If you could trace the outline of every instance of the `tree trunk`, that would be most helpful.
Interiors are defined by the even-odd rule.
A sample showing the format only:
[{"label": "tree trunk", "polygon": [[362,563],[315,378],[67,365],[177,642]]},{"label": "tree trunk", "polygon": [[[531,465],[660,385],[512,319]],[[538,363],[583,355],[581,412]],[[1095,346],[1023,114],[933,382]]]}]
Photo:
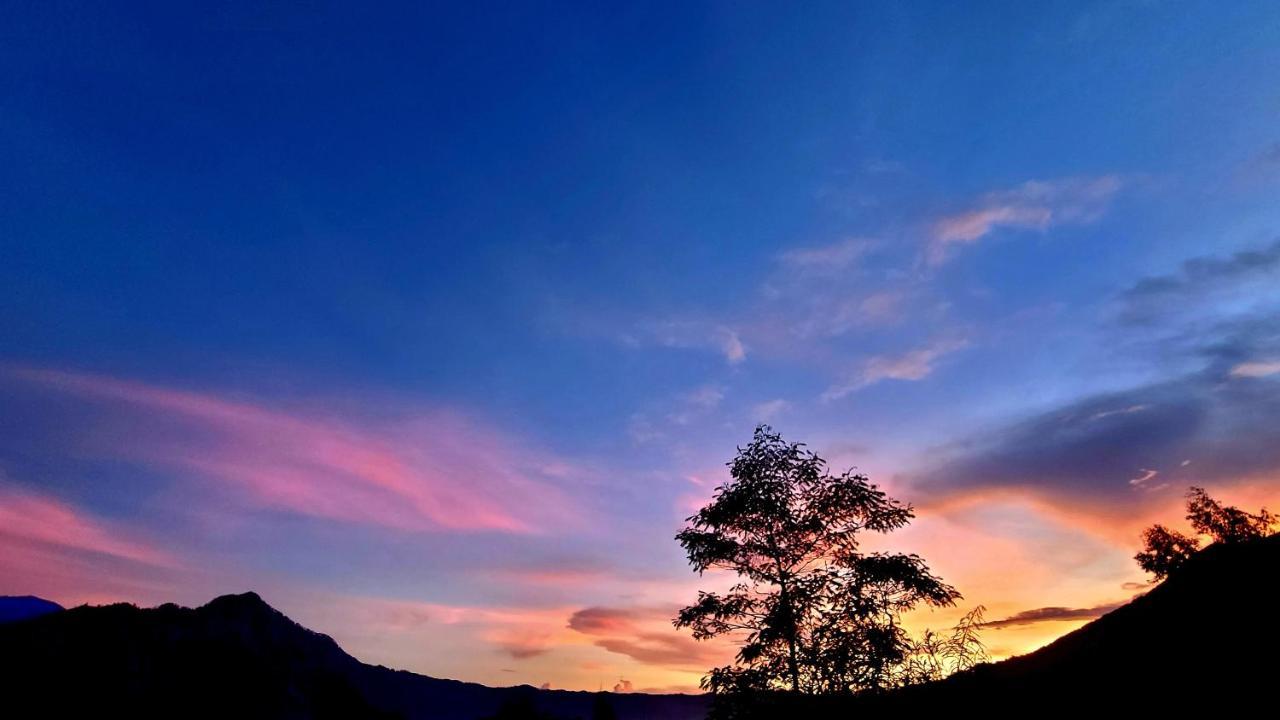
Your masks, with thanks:
[{"label": "tree trunk", "polygon": [[785,630],[788,646],[788,662],[791,679],[792,692],[800,693],[797,646],[797,626],[795,609],[789,593],[785,574],[780,572],[779,579],[780,599],[786,609],[786,615],[787,625]]}]

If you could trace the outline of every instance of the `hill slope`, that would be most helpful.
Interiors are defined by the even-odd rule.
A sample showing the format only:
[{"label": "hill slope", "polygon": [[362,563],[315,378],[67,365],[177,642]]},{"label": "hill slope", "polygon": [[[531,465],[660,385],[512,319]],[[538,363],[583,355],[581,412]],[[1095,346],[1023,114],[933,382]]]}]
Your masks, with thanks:
[{"label": "hill slope", "polygon": [[[50,717],[126,712],[133,717],[420,718],[439,720],[472,720],[494,714],[504,705],[520,699],[555,717],[590,719],[596,693],[536,690],[530,687],[498,688],[433,678],[362,663],[344,652],[332,639],[296,624],[251,593],[219,597],[197,610],[168,605],[144,610],[131,605],[85,606],[0,627],[0,678],[5,679],[4,711],[16,707]],[[659,718],[691,720],[705,716],[706,699],[700,696],[618,695],[605,694],[620,719]]]},{"label": "hill slope", "polygon": [[925,712],[946,708],[965,707],[1003,714],[1050,706],[1054,711],[1129,708],[1173,708],[1241,706],[1255,702],[1274,707],[1277,672],[1276,654],[1280,632],[1280,535],[1234,546],[1212,545],[1193,557],[1185,567],[1146,594],[1034,652],[960,674],[943,681],[853,702],[859,711]]}]

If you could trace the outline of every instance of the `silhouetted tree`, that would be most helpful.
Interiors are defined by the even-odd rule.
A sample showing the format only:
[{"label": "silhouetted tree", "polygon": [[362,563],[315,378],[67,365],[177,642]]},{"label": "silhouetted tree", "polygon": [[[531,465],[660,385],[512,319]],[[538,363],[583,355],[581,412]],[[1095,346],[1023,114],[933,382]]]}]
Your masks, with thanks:
[{"label": "silhouetted tree", "polygon": [[1183,565],[1199,549],[1199,539],[1169,529],[1159,523],[1143,531],[1144,550],[1135,555],[1135,559],[1142,569],[1150,573],[1157,579],[1163,579]]},{"label": "silhouetted tree", "polygon": [[848,693],[896,685],[896,670],[912,651],[912,642],[899,621],[902,613],[920,604],[951,606],[961,595],[930,572],[922,559],[916,555],[861,551],[859,537],[864,532],[886,533],[906,525],[914,517],[911,507],[888,497],[864,476],[849,471],[832,476],[824,460],[800,444],[787,442],[763,424],[730,464],[731,481],[715,490],[712,502],[687,519],[688,526],[676,536],[698,573],[714,568],[733,571],[741,580],[726,593],[700,592],[696,603],[681,610],[673,624],[691,629],[698,640],[733,633],[743,640],[734,665],[712,669],[701,685],[716,695],[783,689],[798,693]]},{"label": "silhouetted tree", "polygon": [[961,618],[950,634],[946,635],[926,629],[919,639],[912,642],[907,656],[899,669],[899,685],[909,685],[940,680],[954,673],[971,669],[989,660],[985,646],[980,637],[980,630],[983,626],[985,609],[982,605],[978,606]]},{"label": "silhouetted tree", "polygon": [[[1198,534],[1209,537],[1212,542],[1231,544],[1269,536],[1275,532],[1275,527],[1280,518],[1263,508],[1255,515],[1232,506],[1225,506],[1209,496],[1203,488],[1191,487],[1187,496],[1187,519]],[[1200,541],[1198,537],[1188,536],[1157,523],[1143,532],[1144,549],[1134,556],[1140,567],[1158,579],[1163,579],[1180,567],[1199,550]]]}]

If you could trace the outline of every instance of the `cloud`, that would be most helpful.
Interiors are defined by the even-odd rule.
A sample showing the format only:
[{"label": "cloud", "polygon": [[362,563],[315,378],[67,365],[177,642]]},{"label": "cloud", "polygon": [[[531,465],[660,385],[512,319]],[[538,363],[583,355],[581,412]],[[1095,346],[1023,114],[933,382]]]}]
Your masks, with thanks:
[{"label": "cloud", "polygon": [[588,607],[574,612],[569,618],[568,627],[579,632],[592,635],[601,635],[633,632],[636,628],[640,614],[634,610],[605,607]]},{"label": "cloud", "polygon": [[180,564],[168,551],[131,537],[124,532],[81,512],[72,506],[52,497],[0,485],[0,536],[8,542],[31,543],[60,550],[107,556],[152,566],[173,568]]},{"label": "cloud", "polygon": [[936,362],[943,357],[966,347],[970,343],[964,338],[950,338],[937,341],[929,346],[913,350],[901,355],[881,355],[872,357],[863,362],[860,368],[847,379],[828,388],[821,398],[828,401],[842,398],[852,393],[885,380],[916,381],[926,378],[934,371]]},{"label": "cloud", "polygon": [[1129,484],[1136,487],[1141,486],[1150,481],[1159,475],[1159,471],[1144,468],[1139,471],[1139,475],[1129,480]]},{"label": "cloud", "polygon": [[624,340],[633,345],[641,345],[641,338],[647,338],[661,346],[675,349],[709,350],[717,352],[732,366],[744,361],[747,356],[747,348],[736,330],[726,325],[693,320],[664,320],[666,321],[644,323],[639,326],[635,333],[624,336]]},{"label": "cloud", "polygon": [[728,362],[732,364],[736,364],[742,362],[746,357],[746,350],[742,341],[737,332],[723,327],[718,329],[719,344],[721,351]]},{"label": "cloud", "polygon": [[619,682],[614,685],[612,691],[615,693],[628,693],[633,691],[634,687],[632,681],[625,679],[620,679]]},{"label": "cloud", "polygon": [[862,238],[850,238],[832,244],[799,248],[786,251],[779,255],[779,262],[787,269],[808,275],[826,275],[839,273],[846,270],[869,251],[874,245],[873,241]]},{"label": "cloud", "polygon": [[1019,612],[1009,617],[983,623],[981,627],[993,629],[1033,624],[1050,621],[1089,620],[1097,618],[1125,604],[1117,602],[1086,608],[1045,607]]},{"label": "cloud", "polygon": [[781,414],[787,411],[790,407],[790,403],[783,399],[774,399],[766,402],[759,403],[752,407],[751,414],[753,421],[758,422],[770,422],[774,420]]},{"label": "cloud", "polygon": [[593,644],[612,653],[626,656],[644,664],[672,668],[704,670],[725,658],[726,647],[715,643],[700,642],[671,628],[670,619],[676,612],[675,608],[621,608],[596,606],[581,609],[570,615],[567,625],[570,629],[594,638]]},{"label": "cloud", "polygon": [[668,417],[670,421],[678,425],[687,425],[695,419],[702,417],[719,407],[725,395],[724,388],[717,385],[704,385],[688,393],[681,398],[678,409],[672,412]]},{"label": "cloud", "polygon": [[1232,377],[1261,378],[1280,373],[1280,360],[1270,360],[1268,361],[1245,362],[1238,364],[1231,369],[1230,373]]},{"label": "cloud", "polygon": [[719,655],[710,647],[688,636],[671,633],[643,632],[631,637],[610,637],[597,640],[596,645],[610,652],[626,656],[645,664],[673,668],[687,668],[703,670],[715,662]]},{"label": "cloud", "polygon": [[938,265],[946,261],[956,246],[974,243],[1002,228],[1045,231],[1052,226],[1066,224],[1086,224],[1099,218],[1123,184],[1118,176],[1108,175],[1094,178],[1068,178],[1052,180],[1032,180],[1010,190],[988,193],[973,208],[941,218],[934,223],[925,258],[930,265]]},{"label": "cloud", "polygon": [[1063,503],[1099,505],[1113,510],[1143,500],[1129,491],[1159,475],[1167,483],[1177,486],[1215,482],[1230,483],[1273,476],[1280,471],[1280,426],[1264,419],[1280,417],[1280,389],[1273,384],[1255,388],[1212,368],[1177,379],[1084,398],[952,445],[928,470],[911,480],[920,494],[945,496],[960,490],[983,488],[1020,488]]},{"label": "cloud", "polygon": [[45,390],[77,397],[105,407],[108,416],[85,436],[95,438],[102,453],[151,466],[180,470],[217,481],[216,489],[230,491],[243,502],[310,516],[410,530],[531,532],[570,523],[574,504],[552,481],[564,476],[564,463],[531,452],[450,412],[434,411],[377,431],[347,423],[323,413],[290,413],[242,401],[97,375],[8,366],[5,375]]},{"label": "cloud", "polygon": [[486,639],[493,645],[513,659],[518,660],[524,660],[544,655],[554,648],[552,634],[548,631],[531,628],[510,628],[494,630],[488,633]]},{"label": "cloud", "polygon": [[[1261,300],[1276,300],[1280,286],[1280,239],[1260,248],[1242,250],[1227,256],[1201,256],[1188,259],[1173,273],[1143,277],[1121,293],[1118,299],[1118,317],[1125,324],[1149,324],[1178,313],[1219,312],[1220,306],[1241,305],[1255,305]],[[1231,298],[1241,298],[1241,302],[1233,303]],[[1220,302],[1206,302],[1211,297]]]}]

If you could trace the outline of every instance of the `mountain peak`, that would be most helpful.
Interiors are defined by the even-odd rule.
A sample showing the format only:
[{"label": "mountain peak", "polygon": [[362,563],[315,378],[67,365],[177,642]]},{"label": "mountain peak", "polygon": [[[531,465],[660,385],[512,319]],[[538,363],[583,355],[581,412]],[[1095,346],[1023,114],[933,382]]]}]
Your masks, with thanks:
[{"label": "mountain peak", "polygon": [[243,611],[253,611],[257,612],[266,611],[276,612],[274,608],[264,601],[260,595],[252,591],[242,593],[221,595],[208,602],[203,608],[216,609],[233,609]]},{"label": "mountain peak", "polygon": [[62,606],[52,601],[30,595],[23,596],[0,596],[0,623],[14,622],[64,610]]}]

